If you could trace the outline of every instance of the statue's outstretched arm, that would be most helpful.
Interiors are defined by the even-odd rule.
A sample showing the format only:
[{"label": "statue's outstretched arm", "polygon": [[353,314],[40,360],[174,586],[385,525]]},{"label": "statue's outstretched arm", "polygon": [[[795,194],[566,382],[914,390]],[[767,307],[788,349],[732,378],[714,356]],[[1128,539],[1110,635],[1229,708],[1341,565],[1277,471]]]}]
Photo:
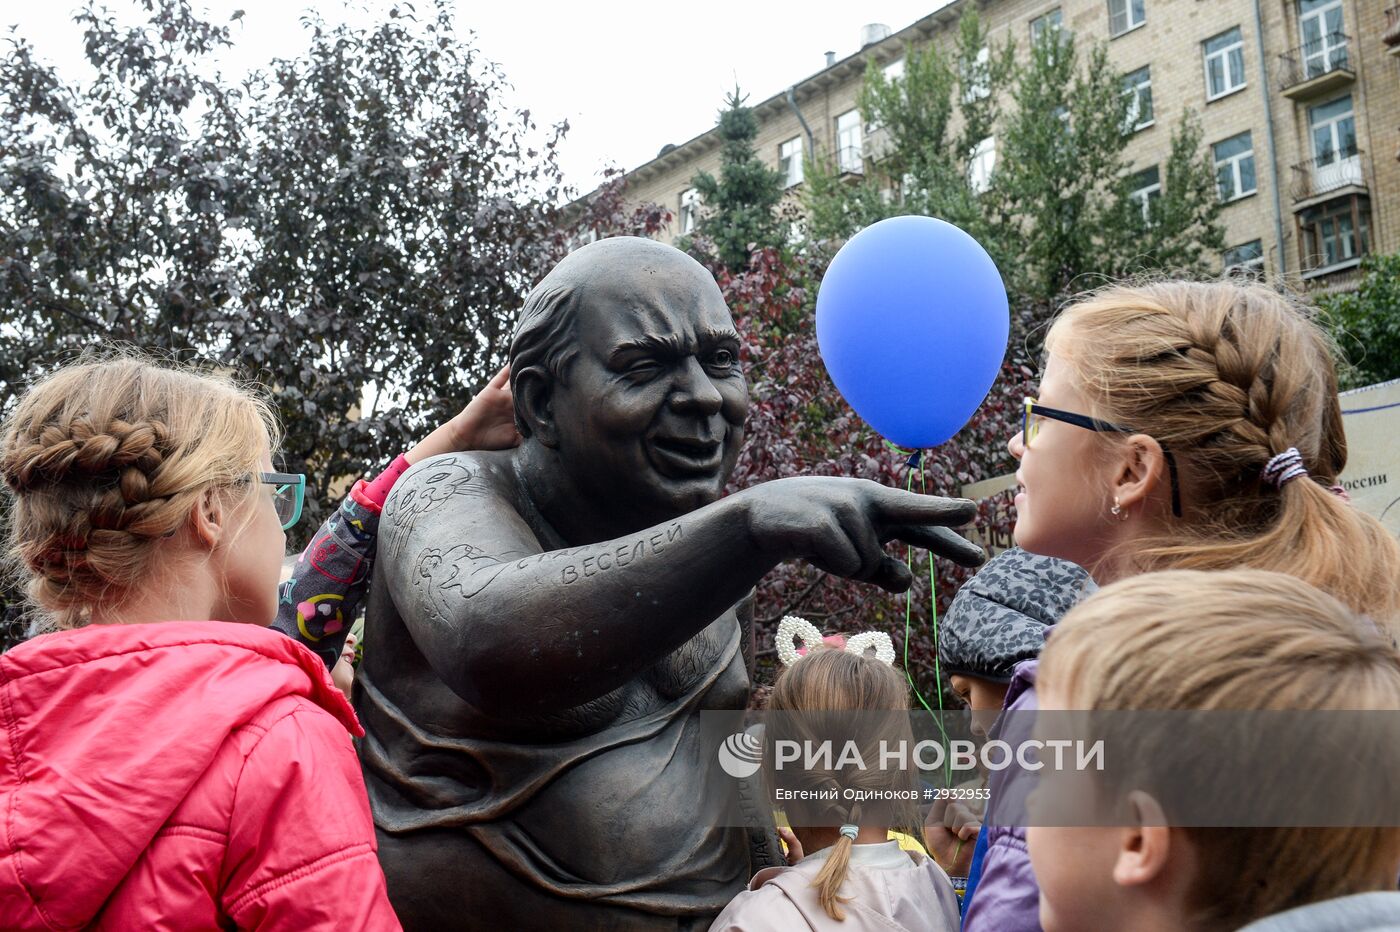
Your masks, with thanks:
[{"label": "statue's outstretched arm", "polygon": [[904,563],[884,553],[881,544],[895,537],[974,566],[982,559],[981,551],[942,525],[967,523],[975,513],[972,502],[917,495],[854,479],[804,478],[768,482],[636,534],[577,548],[545,552],[514,507],[460,456],[457,464],[432,460],[404,477],[385,510],[380,575],[420,649],[450,688],[483,711],[521,714],[568,708],[611,691],[686,641],[739,600],[778,562],[800,557],[827,571],[902,592],[912,580]]}]

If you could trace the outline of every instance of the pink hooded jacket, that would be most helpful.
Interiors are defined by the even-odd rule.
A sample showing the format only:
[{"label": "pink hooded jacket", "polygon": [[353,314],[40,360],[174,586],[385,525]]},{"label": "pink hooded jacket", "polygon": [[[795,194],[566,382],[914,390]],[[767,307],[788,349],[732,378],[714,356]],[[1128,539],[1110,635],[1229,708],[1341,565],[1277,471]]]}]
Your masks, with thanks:
[{"label": "pink hooded jacket", "polygon": [[740,893],[711,925],[710,932],[886,932],[958,932],[959,913],[956,895],[945,872],[929,858],[915,852],[906,852],[913,862],[908,869],[884,869],[851,864],[839,895],[852,899],[842,905],[844,920],[833,920],[821,906],[814,882],[825,860],[808,857],[794,866],[767,868],[754,875],[747,891]]},{"label": "pink hooded jacket", "polygon": [[0,929],[398,929],[377,861],[373,822],[349,733],[363,734],[353,713],[316,656],[280,632],[218,621],[96,626],[37,637],[0,657]]}]

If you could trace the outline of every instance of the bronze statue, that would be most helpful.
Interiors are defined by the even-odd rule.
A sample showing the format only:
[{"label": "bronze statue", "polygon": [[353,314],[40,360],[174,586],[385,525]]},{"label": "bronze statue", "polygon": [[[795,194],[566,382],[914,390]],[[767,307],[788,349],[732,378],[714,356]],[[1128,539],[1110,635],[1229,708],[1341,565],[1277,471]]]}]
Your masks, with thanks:
[{"label": "bronze statue", "polygon": [[746,833],[695,818],[708,761],[699,760],[699,711],[744,708],[750,693],[753,636],[749,598],[755,582],[782,560],[803,559],[824,570],[902,592],[912,581],[905,565],[882,551],[895,537],[971,566],[981,561],[980,550],[943,526],[971,521],[973,503],[915,495],[859,479],[799,478],[766,483],[720,499],[743,439],[748,397],[733,320],[711,275],[684,253],[646,239],[616,238],[584,246],[559,263],[532,291],[522,311],[510,351],[520,446],[510,451],[448,455],[421,463],[402,479],[386,507],[355,700],[367,733],[361,752],[392,901],[407,929],[703,929],[751,876]]}]

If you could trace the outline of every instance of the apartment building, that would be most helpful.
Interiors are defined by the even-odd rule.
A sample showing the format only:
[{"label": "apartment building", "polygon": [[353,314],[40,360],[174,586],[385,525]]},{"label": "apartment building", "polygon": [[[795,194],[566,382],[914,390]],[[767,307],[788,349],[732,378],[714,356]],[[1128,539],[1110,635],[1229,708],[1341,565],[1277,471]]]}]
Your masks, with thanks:
[{"label": "apartment building", "polygon": [[[1050,30],[1070,30],[1078,43],[1104,42],[1133,102],[1133,126],[1125,153],[1144,199],[1162,190],[1172,128],[1186,107],[1198,113],[1217,172],[1228,247],[1220,258],[1221,266],[1254,269],[1318,290],[1354,288],[1362,255],[1400,250],[1400,5],[1392,0],[953,0],[897,32],[878,25],[863,27],[860,51],[839,61],[829,52],[823,69],[753,106],[761,127],[755,147],[795,192],[802,183],[804,152],[834,158],[844,173],[871,171],[880,154],[880,131],[863,125],[856,101],[868,59],[892,76],[900,75],[907,50],[937,46],[952,55],[959,19],[968,3],[975,3],[990,42],[999,46],[1010,36],[1024,58],[1032,40]],[[692,229],[700,205],[690,182],[697,171],[718,172],[721,140],[713,127],[680,145],[666,145],[656,158],[628,173],[628,199],[667,205],[676,218],[664,235],[669,242]],[[985,140],[969,167],[975,187],[994,171],[999,149],[995,137]]]}]

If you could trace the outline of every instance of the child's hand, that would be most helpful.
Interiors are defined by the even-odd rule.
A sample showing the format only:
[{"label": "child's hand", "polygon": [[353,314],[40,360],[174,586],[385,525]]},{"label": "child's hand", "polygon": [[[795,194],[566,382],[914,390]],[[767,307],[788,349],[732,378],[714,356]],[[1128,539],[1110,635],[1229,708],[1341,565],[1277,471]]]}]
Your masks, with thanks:
[{"label": "child's hand", "polygon": [[355,634],[347,634],[346,640],[336,664],[331,671],[331,675],[334,685],[344,693],[348,700],[351,696],[351,689],[355,673],[353,665],[357,640]]},{"label": "child's hand", "polygon": [[494,376],[485,388],[470,401],[467,406],[446,424],[442,425],[404,456],[411,464],[442,453],[470,450],[493,450],[508,449],[519,445],[522,439],[515,426],[513,400],[509,382],[510,369],[508,365]]},{"label": "child's hand", "polygon": [[933,804],[925,821],[924,832],[929,851],[939,865],[951,876],[964,877],[968,875],[978,834],[981,828],[980,815],[962,803],[941,798]]},{"label": "child's hand", "polygon": [[789,866],[795,865],[802,860],[805,855],[801,844],[790,828],[779,826],[777,831],[786,848],[785,856]]}]

